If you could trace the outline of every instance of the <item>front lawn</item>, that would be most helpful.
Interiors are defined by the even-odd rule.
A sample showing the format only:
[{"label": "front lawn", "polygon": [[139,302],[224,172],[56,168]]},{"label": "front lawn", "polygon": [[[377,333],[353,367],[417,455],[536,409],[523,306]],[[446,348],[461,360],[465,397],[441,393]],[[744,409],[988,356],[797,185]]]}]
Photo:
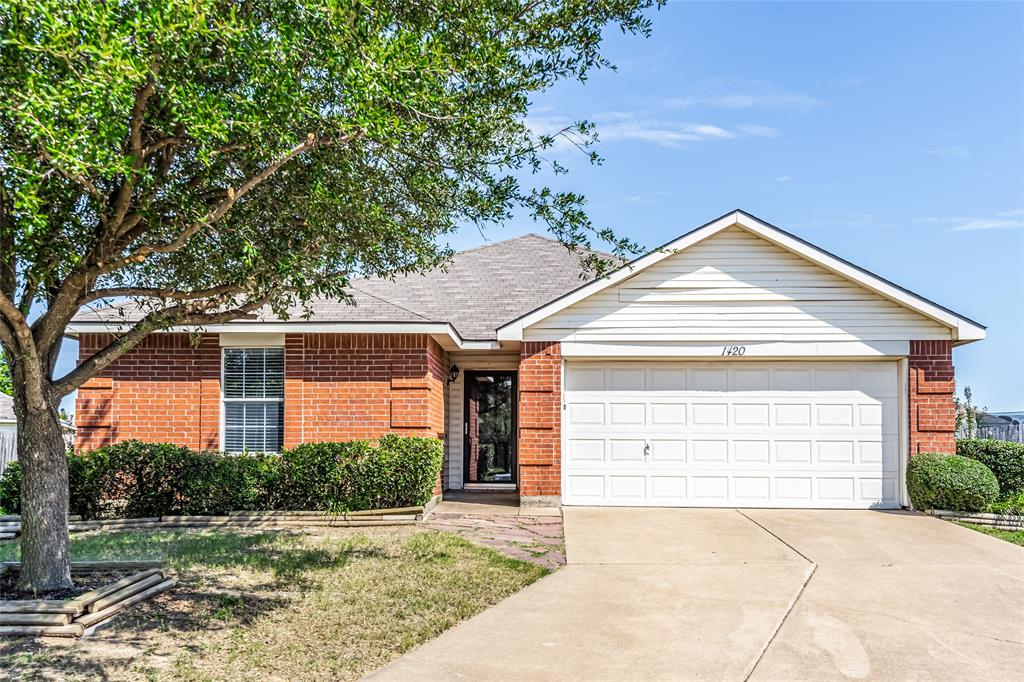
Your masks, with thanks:
[{"label": "front lawn", "polygon": [[1024,530],[1012,531],[983,526],[976,524],[957,522],[957,525],[989,535],[1017,545],[1024,546]]},{"label": "front lawn", "polygon": [[[356,679],[540,578],[546,571],[449,534],[412,528],[331,530],[317,535],[200,531],[107,533],[72,538],[72,559],[162,559],[179,577],[178,587],[129,611],[96,635],[75,641],[40,644],[27,640],[0,640],[0,669],[22,679]],[[0,560],[17,559],[17,541],[0,542]]]}]

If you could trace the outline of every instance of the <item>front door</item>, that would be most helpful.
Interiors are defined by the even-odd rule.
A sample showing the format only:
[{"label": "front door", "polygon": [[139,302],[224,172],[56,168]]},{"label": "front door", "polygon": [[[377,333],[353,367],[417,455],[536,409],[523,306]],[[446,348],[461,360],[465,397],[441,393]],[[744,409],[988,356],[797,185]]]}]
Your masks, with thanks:
[{"label": "front door", "polygon": [[516,484],[516,436],[517,388],[516,373],[511,371],[465,371],[465,387],[464,425],[465,483]]}]

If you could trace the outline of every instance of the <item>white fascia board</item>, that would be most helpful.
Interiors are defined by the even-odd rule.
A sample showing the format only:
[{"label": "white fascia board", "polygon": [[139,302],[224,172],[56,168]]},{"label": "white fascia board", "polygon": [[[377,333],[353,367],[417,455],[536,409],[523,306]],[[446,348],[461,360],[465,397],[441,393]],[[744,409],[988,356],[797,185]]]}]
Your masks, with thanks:
[{"label": "white fascia board", "polygon": [[499,340],[522,340],[524,329],[663,260],[668,257],[727,228],[737,225],[777,245],[910,309],[951,328],[953,341],[961,343],[985,339],[985,328],[972,321],[955,314],[827,252],[741,211],[734,211],[688,233],[621,268],[511,322],[497,330]]},{"label": "white fascia board", "polygon": [[[445,323],[426,322],[392,323],[352,322],[275,322],[237,321],[228,323],[202,326],[180,326],[168,328],[155,333],[189,333],[199,331],[204,333],[257,334],[311,333],[416,334],[433,335],[444,346],[449,346],[453,349],[463,349],[465,342],[452,325]],[[68,325],[68,336],[75,337],[82,333],[123,333],[132,327],[132,322],[79,321]],[[497,348],[497,342],[467,342],[493,344]]]},{"label": "white fascia board", "polygon": [[602,278],[593,281],[497,329],[498,340],[522,340],[523,329],[532,325],[641,271],[663,260],[676,252],[737,223],[740,213],[732,212],[669,243],[646,254]]},{"label": "white fascia board", "polygon": [[675,359],[688,358],[737,362],[753,359],[783,359],[792,360],[894,358],[906,357],[909,353],[909,341],[841,342],[778,342],[748,343],[742,346],[743,356],[723,356],[723,344],[689,343],[626,343],[562,341],[561,353],[564,358],[604,358]]}]

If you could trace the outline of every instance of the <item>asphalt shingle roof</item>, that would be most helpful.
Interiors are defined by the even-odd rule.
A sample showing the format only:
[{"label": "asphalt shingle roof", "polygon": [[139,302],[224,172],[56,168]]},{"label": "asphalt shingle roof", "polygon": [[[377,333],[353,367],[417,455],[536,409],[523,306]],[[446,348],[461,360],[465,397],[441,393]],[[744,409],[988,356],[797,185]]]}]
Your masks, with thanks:
[{"label": "asphalt shingle roof", "polygon": [[[399,276],[394,279],[370,278],[352,280],[348,289],[353,299],[352,303],[324,299],[312,302],[313,321],[332,322],[449,322],[466,340],[494,340],[499,327],[585,284],[590,278],[584,277],[579,254],[571,252],[560,242],[535,234],[526,235],[489,244],[457,253],[445,266],[420,274]],[[81,322],[136,320],[140,313],[130,304],[80,312],[74,320]],[[259,316],[266,321],[275,319],[269,311]],[[302,310],[296,309],[290,319],[299,319]]]}]

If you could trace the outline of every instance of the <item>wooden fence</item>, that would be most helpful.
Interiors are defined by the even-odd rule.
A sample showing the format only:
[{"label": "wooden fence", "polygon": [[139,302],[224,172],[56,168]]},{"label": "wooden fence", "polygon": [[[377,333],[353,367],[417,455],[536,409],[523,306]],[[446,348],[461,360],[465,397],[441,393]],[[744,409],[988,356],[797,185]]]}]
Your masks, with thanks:
[{"label": "wooden fence", "polygon": [[0,476],[2,476],[9,462],[17,460],[17,440],[15,432],[8,432],[0,431]]}]

